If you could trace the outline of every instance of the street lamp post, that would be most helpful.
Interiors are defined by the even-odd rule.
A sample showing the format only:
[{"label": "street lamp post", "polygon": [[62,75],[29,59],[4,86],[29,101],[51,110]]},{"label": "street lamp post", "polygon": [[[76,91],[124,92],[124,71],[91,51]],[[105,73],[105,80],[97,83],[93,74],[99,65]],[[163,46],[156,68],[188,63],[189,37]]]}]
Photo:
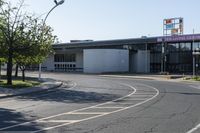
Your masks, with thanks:
[{"label": "street lamp post", "polygon": [[[57,0],[54,0],[55,4],[55,6],[51,8],[49,12],[47,14],[44,20],[43,21],[42,30],[41,43],[42,45],[43,43],[43,37],[44,31],[45,23],[49,15],[54,9],[60,5],[62,5],[63,4],[65,0],[62,0],[58,2]],[[41,80],[41,69],[42,65],[40,62],[39,67],[39,75],[38,79]]]},{"label": "street lamp post", "polygon": [[146,46],[145,50],[146,48],[146,58],[145,56],[146,60],[146,73],[149,73],[149,66],[148,53],[148,44],[146,42],[145,48]]},{"label": "street lamp post", "polygon": [[162,45],[161,54],[161,71],[162,75],[164,71],[164,58],[165,50],[165,46],[163,45],[165,45],[164,41],[164,37],[162,40],[162,44],[160,45]]},{"label": "street lamp post", "polygon": [[195,56],[193,51],[193,77],[195,77],[195,63],[196,65],[195,60]]},{"label": "street lamp post", "polygon": [[193,77],[195,77],[195,63],[196,65],[195,61],[194,48],[193,49],[194,45],[194,28],[193,30],[193,39],[192,44],[193,48],[192,46],[193,50],[193,54],[192,52],[193,56],[192,54],[193,58]]},{"label": "street lamp post", "polygon": [[199,58],[197,57],[200,56],[200,48],[197,48],[193,51],[192,55],[193,53],[193,77],[197,76],[196,75],[196,67],[198,67],[196,63],[196,62],[195,58]]}]

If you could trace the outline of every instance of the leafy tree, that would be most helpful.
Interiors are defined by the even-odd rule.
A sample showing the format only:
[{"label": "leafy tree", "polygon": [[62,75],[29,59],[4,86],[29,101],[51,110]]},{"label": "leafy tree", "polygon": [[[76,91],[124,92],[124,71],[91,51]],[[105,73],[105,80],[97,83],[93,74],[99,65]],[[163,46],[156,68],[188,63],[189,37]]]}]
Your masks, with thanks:
[{"label": "leafy tree", "polygon": [[12,85],[12,69],[14,60],[18,65],[19,65],[23,72],[24,74],[25,68],[28,64],[37,63],[41,63],[51,51],[52,50],[51,45],[53,42],[55,38],[52,34],[52,30],[49,26],[43,25],[43,21],[36,18],[35,19],[33,15],[27,15],[27,13],[23,12],[22,9],[24,1],[25,0],[22,0],[18,7],[12,7],[10,3],[4,3],[4,5],[0,7],[0,19],[1,17],[0,24],[0,50],[2,50],[2,54],[1,56],[5,58],[7,61],[7,84]]},{"label": "leafy tree", "polygon": [[0,7],[1,8],[0,17],[1,18],[0,31],[1,35],[3,35],[2,39],[1,37],[2,44],[1,42],[1,47],[5,49],[4,53],[5,53],[7,61],[7,83],[8,85],[12,85],[12,76],[13,58],[13,54],[15,45],[17,45],[18,37],[17,39],[17,35],[16,37],[19,27],[19,26],[25,19],[25,14],[22,14],[21,10],[23,5],[23,0],[22,3],[16,8],[17,7],[12,7],[10,3],[4,3],[3,6]]},{"label": "leafy tree", "polygon": [[[1,78],[1,71],[2,67],[1,69],[2,64],[3,62],[4,64],[5,60],[3,57],[3,51],[5,50],[2,46],[0,49],[0,80]],[[3,35],[0,31],[0,46],[3,42]],[[0,7],[2,7],[3,3],[3,2],[4,1],[0,0]],[[3,22],[1,18],[0,17],[0,26]]]},{"label": "leafy tree", "polygon": [[51,52],[53,52],[52,49],[52,45],[51,45],[54,41],[55,40],[55,36],[52,35],[52,31],[53,31],[51,27],[44,25],[42,19],[41,21],[36,18],[30,17],[28,17],[29,21],[30,22],[25,25],[21,25],[18,34],[20,37],[18,44],[18,48],[15,49],[14,55],[14,59],[17,65],[19,65],[20,68],[22,72],[23,80],[24,82],[25,78],[25,73],[26,67],[32,65],[42,63]]}]

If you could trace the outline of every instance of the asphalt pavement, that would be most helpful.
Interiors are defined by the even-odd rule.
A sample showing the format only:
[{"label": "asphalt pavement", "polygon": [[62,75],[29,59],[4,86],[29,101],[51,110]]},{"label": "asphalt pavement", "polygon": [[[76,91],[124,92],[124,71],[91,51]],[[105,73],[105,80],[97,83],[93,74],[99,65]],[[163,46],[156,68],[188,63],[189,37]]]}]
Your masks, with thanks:
[{"label": "asphalt pavement", "polygon": [[[199,104],[200,98],[200,84],[197,82],[193,83],[175,82],[133,78],[125,77],[104,77],[96,75],[73,74],[65,73],[44,73],[42,78],[48,78],[50,77],[56,80],[68,81],[70,85],[64,85],[53,91],[49,91],[3,99],[0,100],[0,132],[7,132],[11,131],[18,132],[39,132],[60,133],[64,132],[69,133],[196,133],[200,132],[200,108]],[[29,73],[30,76],[38,76],[34,73]]]}]

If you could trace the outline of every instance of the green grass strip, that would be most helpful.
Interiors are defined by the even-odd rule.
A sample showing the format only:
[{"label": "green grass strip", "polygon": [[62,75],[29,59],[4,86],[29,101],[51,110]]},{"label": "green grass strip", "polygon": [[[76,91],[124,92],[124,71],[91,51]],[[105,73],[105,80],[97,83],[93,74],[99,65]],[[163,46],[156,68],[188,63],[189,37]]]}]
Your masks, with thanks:
[{"label": "green grass strip", "polygon": [[13,80],[12,85],[7,85],[7,81],[5,80],[0,80],[0,87],[7,88],[17,89],[24,88],[33,87],[41,84],[40,83],[40,82],[35,81],[31,80],[27,80],[24,82],[20,80]]}]

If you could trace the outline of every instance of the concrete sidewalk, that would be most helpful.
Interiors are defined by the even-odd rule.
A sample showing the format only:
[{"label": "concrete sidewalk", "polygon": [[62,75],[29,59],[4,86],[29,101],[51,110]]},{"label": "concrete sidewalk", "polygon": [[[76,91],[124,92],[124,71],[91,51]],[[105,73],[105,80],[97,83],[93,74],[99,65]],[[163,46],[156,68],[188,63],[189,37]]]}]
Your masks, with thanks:
[{"label": "concrete sidewalk", "polygon": [[199,81],[184,80],[184,78],[188,77],[192,77],[189,75],[190,76],[186,75],[188,76],[182,75],[150,75],[146,74],[148,75],[142,74],[103,74],[105,75],[101,75],[99,76],[108,77],[123,78],[127,78],[140,79],[151,80],[164,81],[179,82],[196,82],[196,83]]},{"label": "concrete sidewalk", "polygon": [[62,84],[62,82],[58,81],[44,81],[41,85],[29,88],[15,89],[1,88],[0,86],[0,99],[11,97],[16,96],[27,94],[31,94],[32,93],[45,91],[50,89],[54,89],[60,87]]}]

